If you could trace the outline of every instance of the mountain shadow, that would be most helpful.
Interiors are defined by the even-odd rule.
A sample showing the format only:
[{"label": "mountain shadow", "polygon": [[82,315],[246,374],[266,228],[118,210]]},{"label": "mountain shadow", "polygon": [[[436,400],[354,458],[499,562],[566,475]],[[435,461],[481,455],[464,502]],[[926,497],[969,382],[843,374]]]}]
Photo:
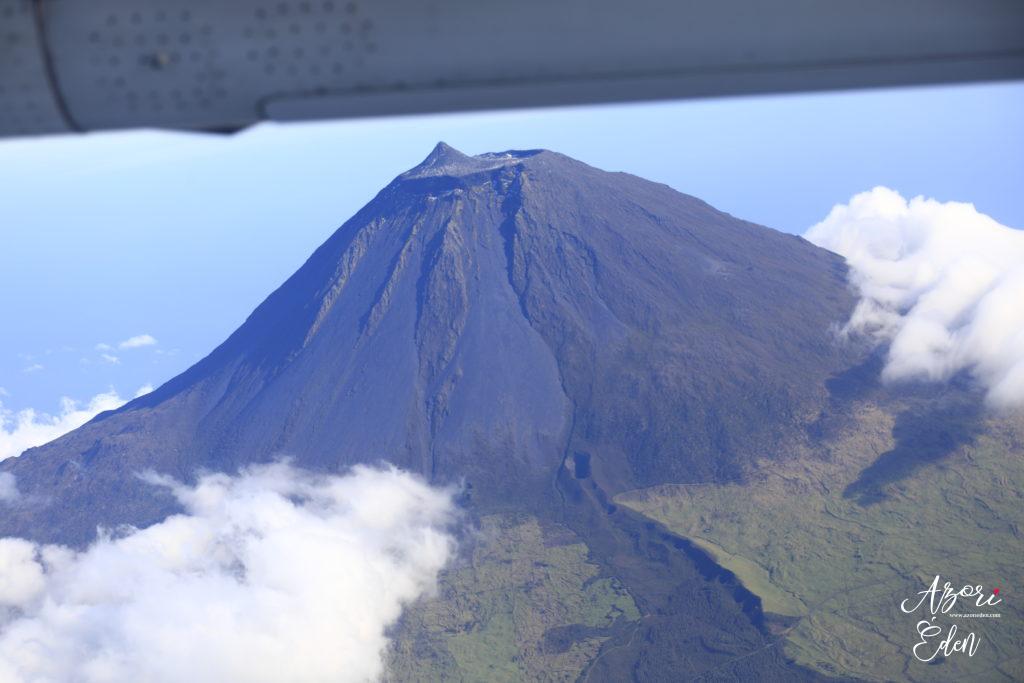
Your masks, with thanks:
[{"label": "mountain shadow", "polygon": [[974,401],[932,406],[920,406],[908,409],[898,415],[892,430],[895,446],[883,453],[858,475],[857,479],[845,488],[843,496],[863,506],[873,505],[886,499],[886,487],[906,479],[922,468],[938,463],[964,445],[971,444],[983,430],[981,401]]}]

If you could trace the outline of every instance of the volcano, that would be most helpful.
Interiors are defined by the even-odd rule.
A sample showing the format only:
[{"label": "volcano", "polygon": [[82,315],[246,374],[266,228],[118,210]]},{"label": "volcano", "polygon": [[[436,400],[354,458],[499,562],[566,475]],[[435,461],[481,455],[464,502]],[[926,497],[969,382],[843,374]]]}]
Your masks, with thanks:
[{"label": "volcano", "polygon": [[188,479],[199,469],[232,471],[242,464],[287,455],[304,467],[337,471],[355,463],[385,460],[438,481],[465,480],[482,506],[542,504],[566,458],[580,454],[610,492],[661,482],[693,482],[742,476],[745,461],[765,455],[825,399],[824,380],[850,364],[830,335],[830,325],[846,320],[853,305],[841,258],[798,238],[733,218],[690,196],[627,174],[604,172],[554,152],[532,151],[466,156],[441,142],[422,164],[401,175],[337,231],[214,352],[167,384],[64,437],[5,463],[25,493],[46,495],[49,505],[0,520],[3,533],[81,544],[100,526],[149,522],[169,511],[133,473],[147,469]]},{"label": "volcano", "polygon": [[[860,360],[836,342],[830,328],[848,318],[855,303],[841,258],[802,239],[732,217],[689,195],[627,174],[605,172],[551,151],[533,150],[467,156],[441,142],[421,164],[398,177],[338,230],[217,349],[157,390],[0,466],[15,475],[25,502],[0,517],[0,534],[82,546],[102,527],[151,524],[176,510],[174,501],[137,477],[140,471],[155,471],[189,481],[200,471],[225,471],[285,456],[304,468],[339,472],[357,463],[387,461],[437,483],[459,483],[472,514],[516,513],[564,525],[585,542],[603,574],[617,576],[651,615],[644,638],[627,645],[610,637],[618,655],[601,660],[652,675],[724,669],[728,674],[789,680],[816,675],[790,664],[765,644],[769,637],[745,609],[742,592],[610,500],[623,491],[661,484],[742,481],[754,462],[781,457],[778,443],[799,438],[830,399],[825,383]],[[668,543],[667,556],[655,558],[650,548]]]}]

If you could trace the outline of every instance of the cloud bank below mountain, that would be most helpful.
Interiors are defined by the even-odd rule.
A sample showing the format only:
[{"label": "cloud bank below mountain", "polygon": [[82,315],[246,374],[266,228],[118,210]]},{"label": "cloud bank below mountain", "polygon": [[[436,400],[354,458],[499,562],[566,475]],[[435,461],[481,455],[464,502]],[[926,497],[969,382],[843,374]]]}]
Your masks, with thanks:
[{"label": "cloud bank below mountain", "polygon": [[1024,405],[1024,233],[1002,225],[967,204],[916,197],[908,201],[892,189],[877,187],[833,208],[829,215],[804,235],[809,241],[845,256],[851,268],[851,283],[862,297],[842,333],[863,335],[880,343],[889,342],[888,356],[882,377],[887,380],[916,379],[942,381],[965,369],[986,388],[988,401],[993,407],[1012,408]]},{"label": "cloud bank below mountain", "polygon": [[18,538],[0,539],[0,681],[268,681],[295,680],[366,681],[382,675],[387,627],[397,620],[404,606],[434,588],[436,577],[454,550],[449,530],[455,513],[450,491],[433,488],[399,470],[357,467],[344,476],[318,476],[280,463],[249,468],[236,477],[219,474],[203,477],[194,488],[151,475],[152,483],[169,488],[187,511],[144,529],[105,535],[82,553],[58,546],[40,546]]}]

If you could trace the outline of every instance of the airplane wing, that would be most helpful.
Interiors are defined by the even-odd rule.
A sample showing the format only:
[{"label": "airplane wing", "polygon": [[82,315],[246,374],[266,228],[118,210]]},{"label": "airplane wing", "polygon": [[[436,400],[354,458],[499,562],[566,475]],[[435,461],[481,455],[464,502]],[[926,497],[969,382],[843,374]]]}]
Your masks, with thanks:
[{"label": "airplane wing", "polygon": [[0,0],[0,136],[139,127],[232,131],[262,120],[292,120],[643,100],[1022,78],[1024,74],[1024,3],[1014,0],[695,0],[520,0],[513,2],[473,0]]}]

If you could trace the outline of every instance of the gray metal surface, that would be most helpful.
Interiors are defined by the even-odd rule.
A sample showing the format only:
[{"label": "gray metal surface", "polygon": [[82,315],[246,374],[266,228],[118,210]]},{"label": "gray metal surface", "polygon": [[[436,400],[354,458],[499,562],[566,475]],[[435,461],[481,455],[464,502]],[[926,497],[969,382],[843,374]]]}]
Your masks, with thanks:
[{"label": "gray metal surface", "polygon": [[284,120],[914,84],[1024,78],[1024,2],[1013,0],[779,0],[686,0],[681,2],[590,0],[491,2],[482,1],[198,0],[0,0],[0,135],[147,126],[230,131],[263,119]]},{"label": "gray metal surface", "polygon": [[61,114],[46,70],[46,66],[37,30],[36,17],[32,3],[21,0],[0,0],[0,135],[12,135],[61,131],[66,129],[65,119]]}]

